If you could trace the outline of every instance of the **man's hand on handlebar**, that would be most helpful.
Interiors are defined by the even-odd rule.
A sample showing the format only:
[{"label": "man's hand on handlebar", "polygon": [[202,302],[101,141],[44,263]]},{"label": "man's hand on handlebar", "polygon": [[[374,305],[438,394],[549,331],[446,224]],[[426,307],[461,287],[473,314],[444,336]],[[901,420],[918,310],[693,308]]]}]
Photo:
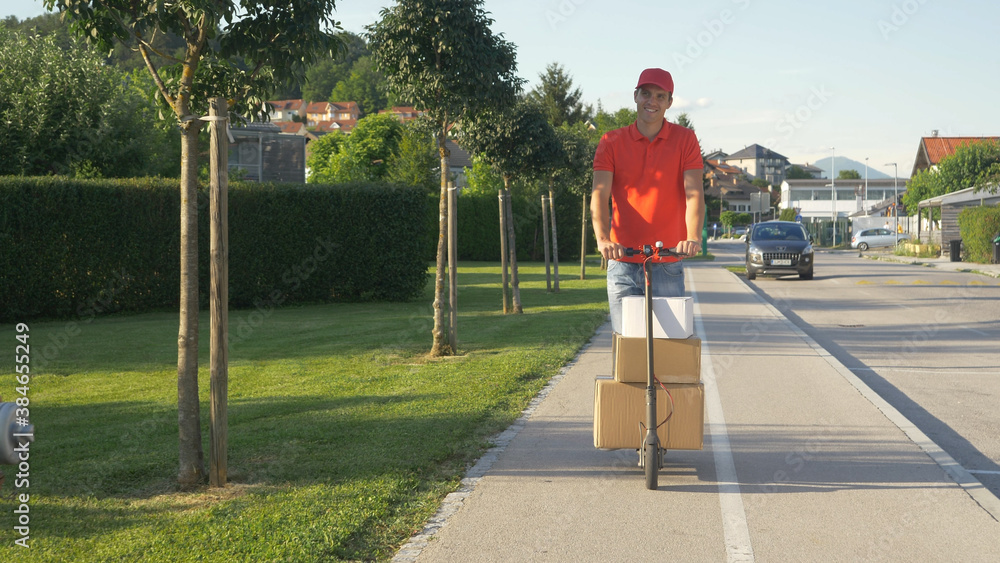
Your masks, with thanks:
[{"label": "man's hand on handlebar", "polygon": [[625,256],[625,247],[620,244],[607,240],[609,241],[598,241],[598,247],[603,257],[608,260],[619,260]]},{"label": "man's hand on handlebar", "polygon": [[696,240],[683,240],[678,242],[675,249],[677,253],[686,256],[696,256],[700,250],[700,242]]}]

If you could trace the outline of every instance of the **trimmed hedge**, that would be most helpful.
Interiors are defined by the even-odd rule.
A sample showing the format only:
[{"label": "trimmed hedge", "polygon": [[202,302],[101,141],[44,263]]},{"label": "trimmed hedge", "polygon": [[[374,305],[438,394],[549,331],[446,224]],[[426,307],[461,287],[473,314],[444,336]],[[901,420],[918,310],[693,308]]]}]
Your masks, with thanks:
[{"label": "trimmed hedge", "polygon": [[993,241],[1000,233],[1000,206],[989,207],[982,206],[965,208],[958,214],[958,222],[965,253],[964,260],[977,263],[990,263],[993,255]]},{"label": "trimmed hedge", "polygon": [[[179,187],[176,180],[144,179],[87,181],[55,177],[30,178],[7,177],[0,180],[0,321],[86,316],[115,311],[143,311],[179,307]],[[405,187],[377,184],[318,185],[233,183],[229,191],[229,299],[232,308],[320,301],[405,300],[419,296],[426,283],[426,260],[420,251],[428,237],[423,192]],[[209,220],[207,192],[199,192],[199,272],[202,306],[207,306],[209,273]]]},{"label": "trimmed hedge", "polygon": [[[458,260],[485,261],[499,262],[501,251],[499,220],[499,203],[497,194],[479,194],[465,193],[458,196]],[[544,240],[540,197],[530,198],[514,193],[512,203],[519,260],[542,260],[544,256]],[[572,194],[558,194],[556,200],[557,229],[559,240],[559,256],[561,261],[579,258],[582,203],[580,197]],[[431,233],[426,256],[428,261],[433,261],[435,257],[438,231],[438,197],[436,193],[428,198],[427,209],[427,223]],[[593,247],[593,235],[588,223],[588,248]]]}]

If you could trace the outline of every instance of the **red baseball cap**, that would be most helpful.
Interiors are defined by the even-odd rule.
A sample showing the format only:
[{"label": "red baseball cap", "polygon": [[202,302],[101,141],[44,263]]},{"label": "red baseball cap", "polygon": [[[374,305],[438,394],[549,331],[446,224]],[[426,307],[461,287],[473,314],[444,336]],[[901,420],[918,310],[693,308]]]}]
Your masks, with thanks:
[{"label": "red baseball cap", "polygon": [[672,77],[670,73],[660,68],[647,68],[640,75],[636,88],[646,84],[652,84],[658,86],[668,92],[673,92],[674,88]]}]

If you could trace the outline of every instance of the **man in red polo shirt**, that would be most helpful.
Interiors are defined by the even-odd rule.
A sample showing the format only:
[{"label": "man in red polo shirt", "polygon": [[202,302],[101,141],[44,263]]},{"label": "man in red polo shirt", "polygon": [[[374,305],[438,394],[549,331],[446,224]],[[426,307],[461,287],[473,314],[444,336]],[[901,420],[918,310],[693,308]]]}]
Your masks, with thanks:
[{"label": "man in red polo shirt", "polygon": [[[641,73],[634,94],[637,110],[636,122],[626,127],[610,131],[603,136],[595,153],[593,191],[591,207],[593,225],[599,250],[608,261],[608,291],[613,331],[621,332],[621,298],[630,295],[644,295],[644,278],[641,256],[626,257],[623,251],[627,247],[637,248],[661,240],[666,248],[675,248],[679,253],[694,256],[700,247],[705,209],[703,191],[703,163],[697,138],[692,130],[667,122],[663,114],[672,105],[673,79],[667,71],[652,67]],[[675,258],[653,263],[651,284],[654,296],[683,296],[685,289],[682,263]],[[609,215],[608,200],[613,210]]]}]

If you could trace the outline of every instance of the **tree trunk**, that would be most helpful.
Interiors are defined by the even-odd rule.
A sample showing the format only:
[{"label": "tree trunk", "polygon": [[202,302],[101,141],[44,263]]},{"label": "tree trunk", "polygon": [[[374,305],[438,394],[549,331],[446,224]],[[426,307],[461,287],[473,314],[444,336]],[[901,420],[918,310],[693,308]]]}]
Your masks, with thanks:
[{"label": "tree trunk", "polygon": [[180,263],[181,273],[180,316],[178,340],[178,411],[179,433],[179,467],[178,482],[183,489],[203,483],[205,475],[200,420],[200,410],[198,380],[198,319],[199,309],[198,264],[198,206],[197,193],[198,171],[198,138],[200,123],[195,120],[182,125],[181,156],[181,224]]},{"label": "tree trunk", "polygon": [[438,132],[438,145],[441,162],[441,186],[439,204],[439,237],[437,249],[435,283],[435,295],[433,303],[434,321],[432,332],[433,341],[430,356],[435,357],[451,355],[453,353],[448,342],[445,311],[446,296],[447,220],[447,206],[449,167],[449,152],[446,145],[445,127]]},{"label": "tree trunk", "polygon": [[523,313],[519,290],[519,281],[516,254],[516,238],[514,220],[512,209],[511,194],[509,188],[509,177],[504,178],[506,197],[507,222],[508,240],[508,247],[510,259],[512,299],[512,313],[519,314]]},{"label": "tree trunk", "polygon": [[498,194],[499,208],[500,238],[501,236],[501,266],[502,288],[502,306],[503,314],[508,314],[510,310],[508,295],[509,288],[508,271],[507,246],[507,235],[506,230],[507,218],[505,190],[501,189]]},{"label": "tree trunk", "polygon": [[553,284],[553,292],[559,293],[559,269],[558,248],[555,203],[554,195],[552,187],[552,180],[550,177],[549,196],[549,208],[551,217],[552,257],[554,283]]},{"label": "tree trunk", "polygon": [[581,253],[580,270],[580,280],[585,280],[586,237],[587,233],[587,215],[588,211],[587,198],[585,192],[582,196],[582,209],[581,248],[580,255]]}]

